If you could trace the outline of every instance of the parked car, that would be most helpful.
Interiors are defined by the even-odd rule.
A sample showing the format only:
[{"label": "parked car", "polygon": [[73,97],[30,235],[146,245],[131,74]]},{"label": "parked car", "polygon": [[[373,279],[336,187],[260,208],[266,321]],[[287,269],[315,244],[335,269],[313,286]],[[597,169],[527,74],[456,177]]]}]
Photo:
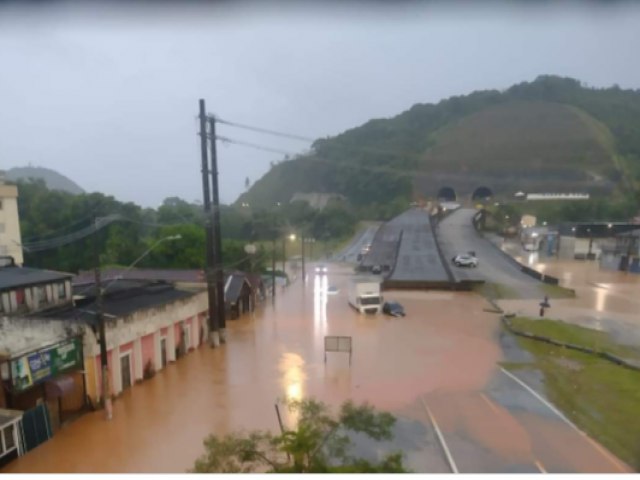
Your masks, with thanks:
[{"label": "parked car", "polygon": [[458,267],[465,267],[476,268],[478,265],[478,259],[474,255],[468,254],[461,254],[453,257],[452,262]]},{"label": "parked car", "polygon": [[372,273],[375,274],[381,274],[382,272],[382,267],[379,265],[374,265],[372,268]]},{"label": "parked car", "polygon": [[334,295],[338,294],[339,290],[336,286],[329,286],[327,292],[328,295]]},{"label": "parked car", "polygon": [[398,317],[405,317],[405,312],[403,306],[397,302],[385,302],[383,306],[383,313],[391,316]]}]

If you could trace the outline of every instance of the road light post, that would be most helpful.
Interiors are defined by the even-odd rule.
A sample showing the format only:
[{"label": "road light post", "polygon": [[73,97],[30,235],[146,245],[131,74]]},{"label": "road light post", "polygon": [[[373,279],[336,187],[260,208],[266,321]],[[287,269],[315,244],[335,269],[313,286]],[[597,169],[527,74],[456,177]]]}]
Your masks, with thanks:
[{"label": "road light post", "polygon": [[[97,235],[94,233],[94,256],[95,264],[94,269],[96,302],[96,320],[98,325],[99,343],[100,348],[102,391],[103,405],[105,409],[105,418],[110,421],[113,416],[113,409],[110,384],[110,370],[108,364],[108,359],[106,335],[106,328],[103,307],[103,296],[106,291],[152,251],[155,248],[163,242],[181,239],[181,235],[168,236],[157,241],[135,260],[131,265],[126,268],[122,277],[111,280],[103,290],[102,285],[99,251],[98,246]],[[95,223],[97,227],[98,219],[95,219]]]},{"label": "road light post", "polygon": [[249,259],[249,270],[251,274],[254,270],[253,259],[257,251],[257,248],[255,244],[246,244],[244,248],[246,254],[247,252]]},{"label": "road light post", "polygon": [[282,242],[282,271],[286,273],[286,241],[287,237],[283,237]]},{"label": "road light post", "polygon": [[276,278],[275,274],[276,264],[276,237],[274,236],[272,240],[272,266],[271,270],[272,284],[272,302],[275,302],[276,288]]}]

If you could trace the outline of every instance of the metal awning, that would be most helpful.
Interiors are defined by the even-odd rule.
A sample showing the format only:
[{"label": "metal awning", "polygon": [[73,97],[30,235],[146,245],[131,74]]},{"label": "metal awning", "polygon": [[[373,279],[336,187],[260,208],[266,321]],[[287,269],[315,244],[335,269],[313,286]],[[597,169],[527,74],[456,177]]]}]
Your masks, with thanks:
[{"label": "metal awning", "polygon": [[71,392],[75,389],[75,381],[73,377],[69,375],[62,375],[55,378],[45,381],[45,386],[46,398],[56,398],[63,397]]}]

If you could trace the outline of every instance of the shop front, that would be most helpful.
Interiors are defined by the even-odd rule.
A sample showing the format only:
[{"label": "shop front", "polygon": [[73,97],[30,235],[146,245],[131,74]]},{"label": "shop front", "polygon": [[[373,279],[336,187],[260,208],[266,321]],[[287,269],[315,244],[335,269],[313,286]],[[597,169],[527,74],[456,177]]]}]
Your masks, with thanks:
[{"label": "shop front", "polygon": [[83,410],[86,405],[86,390],[83,366],[82,337],[72,337],[38,349],[11,356],[3,361],[0,367],[5,395],[6,408],[17,410],[28,411],[42,405],[46,405],[51,424],[49,428],[54,431],[71,416]]}]

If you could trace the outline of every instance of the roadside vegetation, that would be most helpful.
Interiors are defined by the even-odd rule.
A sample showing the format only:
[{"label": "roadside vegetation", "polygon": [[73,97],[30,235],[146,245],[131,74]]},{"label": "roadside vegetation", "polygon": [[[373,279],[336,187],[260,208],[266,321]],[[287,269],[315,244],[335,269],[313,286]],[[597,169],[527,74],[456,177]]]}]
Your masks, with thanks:
[{"label": "roadside vegetation", "polygon": [[197,473],[249,473],[253,472],[286,473],[401,473],[406,472],[402,462],[402,452],[390,453],[377,461],[351,456],[352,434],[360,434],[376,441],[389,441],[393,439],[392,430],[396,420],[391,414],[377,411],[368,404],[356,405],[349,401],[344,403],[338,412],[332,412],[326,404],[310,399],[299,401],[289,401],[287,407],[299,417],[294,429],[284,430],[279,435],[268,431],[254,431],[246,433],[234,433],[220,437],[212,435],[204,440],[205,452],[196,462],[192,472]]},{"label": "roadside vegetation", "polygon": [[[570,419],[579,427],[635,469],[640,471],[640,416],[637,409],[640,404],[640,371],[620,366],[595,356],[530,339],[518,337],[518,342],[521,347],[533,354],[534,360],[529,363],[505,363],[504,367],[516,372],[521,369],[536,370],[542,373],[547,397]],[[538,320],[520,317],[510,319],[514,328],[563,342],[583,346],[629,359],[640,359],[640,350],[615,342],[607,333],[548,319]]]},{"label": "roadside vegetation", "polygon": [[[98,241],[102,265],[129,265],[151,246],[167,236],[181,235],[181,240],[159,244],[137,266],[149,268],[204,268],[205,234],[204,230],[205,218],[202,205],[174,197],[167,198],[157,209],[143,208],[132,203],[124,203],[100,193],[76,194],[48,189],[43,180],[22,180],[17,182],[20,194],[18,203],[26,264],[34,267],[73,272],[90,268],[94,265],[93,242]],[[301,235],[315,239],[314,245],[306,250],[310,258],[319,258],[332,251],[352,237],[357,224],[356,218],[347,205],[339,202],[329,205],[322,211],[315,210],[303,201],[265,207],[251,208],[221,205],[222,256],[225,268],[244,270],[261,271],[271,263],[273,240],[276,240],[276,259],[282,261],[282,240],[293,232],[299,237],[295,245],[287,245],[288,256],[299,254]],[[55,244],[57,238],[77,237],[69,244],[40,251],[30,250],[29,245]],[[96,218],[117,215],[118,219],[93,235],[91,229]],[[244,247],[250,243],[257,244],[257,253],[248,255]],[[75,233],[84,231],[84,236]]]}]

